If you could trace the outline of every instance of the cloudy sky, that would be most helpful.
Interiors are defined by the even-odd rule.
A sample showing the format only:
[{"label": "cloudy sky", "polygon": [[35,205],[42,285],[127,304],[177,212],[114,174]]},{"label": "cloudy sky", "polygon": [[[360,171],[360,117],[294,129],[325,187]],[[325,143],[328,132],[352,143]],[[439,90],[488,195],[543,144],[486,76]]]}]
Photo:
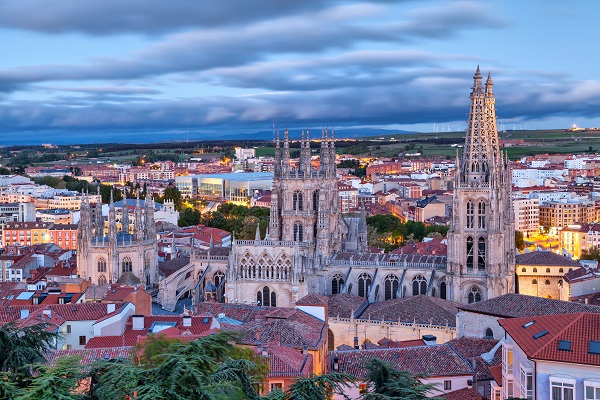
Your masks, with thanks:
[{"label": "cloudy sky", "polygon": [[600,126],[600,84],[598,52],[600,2],[585,0],[551,0],[421,1],[247,0],[200,1],[126,0],[79,1],[63,0],[0,0],[0,143],[147,141],[217,138],[227,134],[269,130],[274,122],[294,128],[336,126],[339,133],[349,127],[374,127],[426,131],[464,128],[473,73],[477,65],[493,74],[499,118],[506,128],[563,128],[575,123],[581,126]]}]

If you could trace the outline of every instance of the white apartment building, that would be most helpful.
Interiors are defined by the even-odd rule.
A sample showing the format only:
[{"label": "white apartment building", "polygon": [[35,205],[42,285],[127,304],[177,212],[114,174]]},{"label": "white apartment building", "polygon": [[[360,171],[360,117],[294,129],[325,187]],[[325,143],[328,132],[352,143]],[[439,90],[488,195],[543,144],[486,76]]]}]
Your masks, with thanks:
[{"label": "white apartment building", "polygon": [[539,200],[535,198],[520,197],[513,199],[513,204],[515,219],[515,229],[522,232],[536,232],[539,228]]},{"label": "white apartment building", "polygon": [[536,185],[543,185],[544,181],[549,178],[565,181],[568,176],[568,170],[564,168],[563,169],[547,168],[521,168],[517,167],[512,170],[512,182],[514,186],[521,187],[526,187]]}]

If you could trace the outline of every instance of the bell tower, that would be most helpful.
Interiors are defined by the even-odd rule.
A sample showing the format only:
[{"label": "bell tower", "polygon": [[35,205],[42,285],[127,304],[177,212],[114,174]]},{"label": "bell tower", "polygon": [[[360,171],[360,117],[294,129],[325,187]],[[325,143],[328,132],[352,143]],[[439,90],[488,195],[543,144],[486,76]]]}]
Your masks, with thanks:
[{"label": "bell tower", "polygon": [[478,65],[474,78],[464,149],[461,159],[457,153],[454,181],[453,206],[453,214],[448,235],[447,284],[451,289],[449,299],[460,303],[471,303],[502,295],[514,291],[515,254],[514,247],[514,218],[511,195],[511,175],[508,159],[501,154],[499,148],[492,77],[489,73],[484,88],[480,71]]}]

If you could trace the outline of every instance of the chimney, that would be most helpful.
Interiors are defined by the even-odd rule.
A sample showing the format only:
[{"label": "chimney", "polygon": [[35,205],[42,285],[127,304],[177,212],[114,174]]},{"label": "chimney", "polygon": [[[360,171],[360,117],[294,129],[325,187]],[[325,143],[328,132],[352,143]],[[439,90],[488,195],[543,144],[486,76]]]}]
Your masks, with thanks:
[{"label": "chimney", "polygon": [[107,306],[107,314],[109,314],[115,311],[116,307],[117,306],[113,303],[108,303]]},{"label": "chimney", "polygon": [[303,345],[302,352],[303,356],[304,355],[308,354],[308,347],[307,345]]},{"label": "chimney", "polygon": [[423,335],[422,338],[426,345],[431,346],[436,345],[436,340],[437,340],[436,336],[429,334],[427,335]]},{"label": "chimney", "polygon": [[192,325],[192,317],[190,316],[183,316],[183,327],[191,327]]},{"label": "chimney", "polygon": [[132,318],[132,330],[144,330],[144,316],[142,315],[133,315]]},{"label": "chimney", "polygon": [[22,309],[20,312],[20,319],[24,319],[28,317],[29,315],[29,310],[27,309]]}]

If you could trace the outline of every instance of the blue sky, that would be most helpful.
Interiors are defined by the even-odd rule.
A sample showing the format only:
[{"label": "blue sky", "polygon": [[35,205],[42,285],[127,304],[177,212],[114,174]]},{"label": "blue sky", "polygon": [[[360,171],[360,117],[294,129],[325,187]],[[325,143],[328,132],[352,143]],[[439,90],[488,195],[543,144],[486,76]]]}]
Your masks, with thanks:
[{"label": "blue sky", "polygon": [[271,129],[273,122],[294,128],[336,126],[339,133],[350,127],[375,127],[425,131],[464,128],[473,73],[478,63],[494,77],[498,116],[506,128],[564,128],[574,123],[583,126],[600,126],[600,85],[596,19],[600,14],[600,2],[584,0],[399,1],[267,0],[191,1],[127,0],[80,1],[0,0],[0,143],[146,141],[217,138],[224,135]]}]

